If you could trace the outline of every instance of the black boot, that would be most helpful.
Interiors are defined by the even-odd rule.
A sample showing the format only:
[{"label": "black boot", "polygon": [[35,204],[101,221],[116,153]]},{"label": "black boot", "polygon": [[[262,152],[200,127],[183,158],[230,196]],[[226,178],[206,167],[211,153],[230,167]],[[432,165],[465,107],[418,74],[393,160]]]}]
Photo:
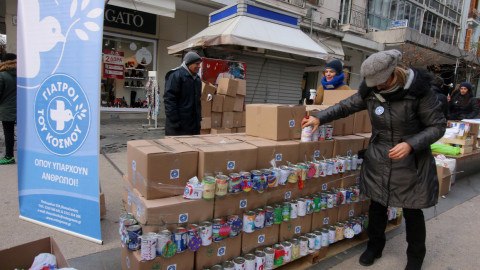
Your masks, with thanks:
[{"label": "black boot", "polygon": [[426,237],[426,230],[424,217],[422,209],[403,209],[405,219],[406,231],[406,237],[408,245],[407,252],[407,260],[406,270],[419,270],[421,269],[426,252],[426,247],[425,243]]},{"label": "black boot", "polygon": [[366,251],[361,255],[359,259],[359,263],[364,266],[369,266],[373,264],[376,259],[381,257],[386,242],[385,233],[386,225],[388,220],[387,213],[387,207],[384,206],[372,200],[369,210],[369,224],[367,229],[367,233],[369,238]]}]

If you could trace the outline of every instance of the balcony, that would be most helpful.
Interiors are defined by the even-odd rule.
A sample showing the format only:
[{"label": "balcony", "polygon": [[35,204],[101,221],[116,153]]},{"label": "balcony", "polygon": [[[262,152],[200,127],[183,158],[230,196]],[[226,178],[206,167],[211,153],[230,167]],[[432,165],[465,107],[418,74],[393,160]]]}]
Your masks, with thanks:
[{"label": "balcony", "polygon": [[471,28],[475,28],[479,26],[480,24],[480,12],[476,9],[470,9],[469,12],[467,22],[468,27]]},{"label": "balcony", "polygon": [[359,33],[366,33],[366,9],[353,4],[351,8],[347,7],[341,11],[340,18],[341,29],[344,31],[349,31]]},{"label": "balcony", "polygon": [[306,0],[254,0],[254,3],[257,3],[261,5],[265,5],[297,15],[301,17],[306,16],[307,12],[306,5]]},{"label": "balcony", "polygon": [[306,0],[280,0],[281,2],[285,2],[290,4],[301,8],[305,8],[306,2]]}]

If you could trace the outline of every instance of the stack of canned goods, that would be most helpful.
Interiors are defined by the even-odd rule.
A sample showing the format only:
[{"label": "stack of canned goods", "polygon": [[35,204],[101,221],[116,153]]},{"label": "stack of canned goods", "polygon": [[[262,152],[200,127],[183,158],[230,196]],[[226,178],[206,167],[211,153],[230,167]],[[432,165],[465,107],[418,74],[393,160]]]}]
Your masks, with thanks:
[{"label": "stack of canned goods", "polygon": [[301,141],[304,142],[317,141],[328,140],[332,140],[333,138],[333,126],[331,125],[320,125],[315,132],[312,132],[313,128],[312,126],[308,126],[302,129],[301,137]]}]

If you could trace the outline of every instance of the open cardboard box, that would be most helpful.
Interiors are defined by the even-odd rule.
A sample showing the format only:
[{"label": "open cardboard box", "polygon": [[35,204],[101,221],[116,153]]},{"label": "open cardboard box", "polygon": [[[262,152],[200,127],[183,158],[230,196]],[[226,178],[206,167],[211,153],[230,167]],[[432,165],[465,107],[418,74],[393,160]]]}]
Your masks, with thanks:
[{"label": "open cardboard box", "polygon": [[45,238],[30,242],[20,245],[6,249],[0,251],[0,268],[3,269],[13,270],[14,269],[29,269],[34,261],[35,257],[41,253],[50,253],[56,256],[57,264],[57,268],[63,268],[70,267],[60,250],[57,244],[52,237]]}]

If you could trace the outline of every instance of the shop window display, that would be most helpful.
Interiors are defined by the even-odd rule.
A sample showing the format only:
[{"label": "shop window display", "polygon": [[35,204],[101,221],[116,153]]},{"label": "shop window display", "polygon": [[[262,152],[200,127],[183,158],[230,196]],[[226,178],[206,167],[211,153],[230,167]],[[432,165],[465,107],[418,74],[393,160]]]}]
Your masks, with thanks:
[{"label": "shop window display", "polygon": [[152,41],[131,39],[125,37],[104,35],[103,44],[101,95],[101,107],[128,108],[147,108],[147,102],[145,86],[148,80],[148,70],[154,70],[155,60],[154,49],[156,44]]}]

